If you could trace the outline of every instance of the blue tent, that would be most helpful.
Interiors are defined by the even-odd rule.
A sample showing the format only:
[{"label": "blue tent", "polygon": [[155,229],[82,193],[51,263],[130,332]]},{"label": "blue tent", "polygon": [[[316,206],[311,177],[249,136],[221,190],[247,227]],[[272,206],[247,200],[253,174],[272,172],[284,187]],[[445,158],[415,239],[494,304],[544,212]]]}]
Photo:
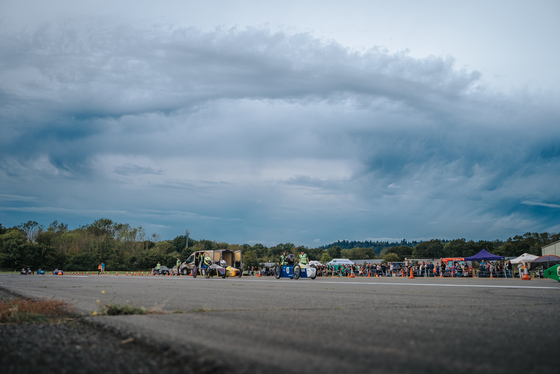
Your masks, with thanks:
[{"label": "blue tent", "polygon": [[482,249],[479,253],[473,256],[464,258],[465,261],[477,261],[488,260],[492,261],[497,260],[503,260],[504,258],[505,257],[501,256],[494,255],[488,252],[484,249]]}]

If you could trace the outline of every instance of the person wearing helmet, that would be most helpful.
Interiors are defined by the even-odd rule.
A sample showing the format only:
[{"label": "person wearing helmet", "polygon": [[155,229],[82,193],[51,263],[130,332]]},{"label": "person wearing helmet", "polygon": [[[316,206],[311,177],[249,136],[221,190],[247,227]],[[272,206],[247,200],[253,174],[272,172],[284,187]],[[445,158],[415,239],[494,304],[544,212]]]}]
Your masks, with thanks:
[{"label": "person wearing helmet", "polygon": [[207,257],[204,258],[204,266],[208,267],[211,266],[212,262],[211,258],[207,256]]},{"label": "person wearing helmet", "polygon": [[299,262],[304,265],[307,265],[308,261],[308,257],[307,254],[305,254],[303,250],[301,250],[301,254],[299,256]]},{"label": "person wearing helmet", "polygon": [[220,262],[220,266],[225,268],[227,265],[226,261],[222,259]]},{"label": "person wearing helmet", "polygon": [[208,270],[212,264],[212,261],[210,257],[209,256],[205,256],[203,262],[202,261],[202,266],[203,272],[200,274],[205,275],[207,270],[208,271],[210,270]]}]

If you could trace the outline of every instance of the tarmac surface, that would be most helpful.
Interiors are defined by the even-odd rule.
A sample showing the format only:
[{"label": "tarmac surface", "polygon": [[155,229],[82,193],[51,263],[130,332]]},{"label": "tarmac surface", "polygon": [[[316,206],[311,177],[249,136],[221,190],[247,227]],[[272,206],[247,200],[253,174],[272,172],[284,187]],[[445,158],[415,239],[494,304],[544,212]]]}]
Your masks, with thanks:
[{"label": "tarmac surface", "polygon": [[318,278],[314,280],[277,280],[271,277],[218,278],[111,276],[12,276],[0,276],[1,287],[31,297],[42,297],[72,300],[80,311],[89,316],[98,310],[98,304],[131,304],[163,313],[147,315],[86,317],[88,322],[124,338],[130,337],[158,347],[169,348],[183,356],[203,356],[224,366],[232,373],[310,373],[373,372],[430,373],[437,371],[455,372],[520,373],[530,371],[558,372],[560,365],[560,283],[551,280],[479,279]]}]

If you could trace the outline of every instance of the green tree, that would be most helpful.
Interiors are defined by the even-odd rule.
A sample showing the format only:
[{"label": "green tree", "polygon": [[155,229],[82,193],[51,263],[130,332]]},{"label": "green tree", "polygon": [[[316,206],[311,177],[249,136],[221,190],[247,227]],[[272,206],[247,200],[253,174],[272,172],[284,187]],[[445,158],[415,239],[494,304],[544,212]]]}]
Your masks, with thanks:
[{"label": "green tree", "polygon": [[399,256],[395,253],[386,253],[384,257],[383,256],[383,261],[386,262],[396,262],[400,261],[400,260]]},{"label": "green tree", "polygon": [[18,228],[13,228],[0,236],[0,265],[2,268],[13,269],[17,269],[25,265],[23,262],[24,253],[23,249],[26,242],[26,234]]},{"label": "green tree", "polygon": [[254,250],[247,250],[243,256],[243,264],[245,268],[247,268],[253,266],[258,266],[259,262],[256,254]]},{"label": "green tree", "polygon": [[386,254],[391,253],[395,254],[397,255],[399,260],[397,261],[404,261],[405,258],[412,258],[412,254],[413,248],[408,246],[398,246],[387,248],[384,253]]},{"label": "green tree", "polygon": [[341,250],[341,257],[350,259],[351,260],[369,259],[373,259],[377,257],[373,249],[374,248],[365,248],[361,247],[363,248],[359,248],[345,249]]},{"label": "green tree", "polygon": [[421,242],[413,249],[412,254],[412,258],[441,258],[443,254],[443,246],[439,239],[433,239],[428,242]]},{"label": "green tree", "polygon": [[35,242],[37,235],[43,231],[44,231],[44,226],[39,224],[39,223],[30,220],[30,221],[21,224],[18,228],[23,231],[26,235],[27,240],[31,243]]},{"label": "green tree", "polygon": [[332,258],[341,258],[342,254],[341,252],[341,248],[338,246],[335,246],[328,248],[327,251],[329,255]]},{"label": "green tree", "polygon": [[320,262],[324,264],[329,262],[332,261],[332,257],[329,255],[327,251],[324,251],[320,259]]},{"label": "green tree", "polygon": [[308,248],[307,247],[306,252],[310,260],[312,260],[319,261],[325,252],[322,248]]}]

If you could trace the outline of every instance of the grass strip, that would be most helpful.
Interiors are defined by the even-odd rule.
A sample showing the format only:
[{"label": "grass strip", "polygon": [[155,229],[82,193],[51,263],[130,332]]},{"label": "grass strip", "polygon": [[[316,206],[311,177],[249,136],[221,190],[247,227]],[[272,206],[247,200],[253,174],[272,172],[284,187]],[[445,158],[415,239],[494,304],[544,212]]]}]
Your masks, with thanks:
[{"label": "grass strip", "polygon": [[59,300],[42,298],[37,300],[18,297],[10,300],[0,300],[0,323],[47,323],[55,321],[75,315],[76,311],[75,307],[68,302]]}]

